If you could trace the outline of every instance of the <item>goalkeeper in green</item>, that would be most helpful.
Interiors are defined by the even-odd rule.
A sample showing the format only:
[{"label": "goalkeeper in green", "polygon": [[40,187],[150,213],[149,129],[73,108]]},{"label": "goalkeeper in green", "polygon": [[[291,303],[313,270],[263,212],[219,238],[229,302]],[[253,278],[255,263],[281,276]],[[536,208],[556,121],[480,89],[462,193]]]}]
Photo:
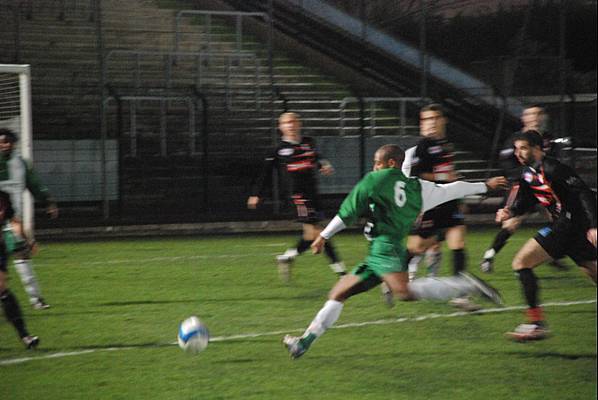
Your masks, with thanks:
[{"label": "goalkeeper in green", "polygon": [[373,170],[358,183],[343,202],[338,213],[321,233],[311,246],[314,253],[320,253],[327,239],[364,217],[368,219],[364,232],[370,242],[368,256],[364,262],[336,283],[330,293],[327,301],[301,337],[285,336],[283,340],[292,358],[298,358],[307,351],[311,344],[338,320],[345,301],[352,296],[369,290],[382,282],[386,283],[396,297],[402,300],[445,300],[468,295],[481,295],[498,304],[502,302],[499,293],[479,279],[466,273],[446,278],[421,278],[409,283],[407,267],[407,252],[404,242],[414,222],[421,213],[445,202],[471,195],[506,187],[507,182],[504,177],[491,178],[485,183],[456,182],[447,184],[437,184],[416,178],[407,178],[401,170],[405,152],[397,145],[384,145],[375,152]]}]

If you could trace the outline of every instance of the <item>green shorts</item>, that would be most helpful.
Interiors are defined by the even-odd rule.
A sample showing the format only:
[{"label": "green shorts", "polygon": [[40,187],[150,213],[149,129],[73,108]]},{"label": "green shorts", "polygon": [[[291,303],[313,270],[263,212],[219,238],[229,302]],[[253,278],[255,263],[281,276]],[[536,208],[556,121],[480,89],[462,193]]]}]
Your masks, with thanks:
[{"label": "green shorts", "polygon": [[407,272],[408,268],[406,261],[407,259],[407,252],[403,244],[392,242],[387,239],[375,238],[370,244],[368,256],[362,264],[353,269],[352,274],[358,276],[364,281],[370,279],[374,276],[380,278],[386,274],[396,272]]},{"label": "green shorts", "polygon": [[15,251],[24,249],[27,245],[26,241],[22,238],[16,235],[10,226],[6,225],[3,230],[3,236],[7,252],[7,254],[11,254]]}]

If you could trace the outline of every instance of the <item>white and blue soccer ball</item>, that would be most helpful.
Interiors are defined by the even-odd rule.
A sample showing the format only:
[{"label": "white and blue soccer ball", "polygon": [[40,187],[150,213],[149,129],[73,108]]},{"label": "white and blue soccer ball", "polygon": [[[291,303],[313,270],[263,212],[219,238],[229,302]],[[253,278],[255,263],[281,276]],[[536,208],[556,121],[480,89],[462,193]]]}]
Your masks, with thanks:
[{"label": "white and blue soccer ball", "polygon": [[177,339],[179,347],[187,353],[196,354],[204,350],[208,346],[209,340],[209,333],[207,328],[198,317],[192,316],[184,320],[181,324],[180,323]]}]

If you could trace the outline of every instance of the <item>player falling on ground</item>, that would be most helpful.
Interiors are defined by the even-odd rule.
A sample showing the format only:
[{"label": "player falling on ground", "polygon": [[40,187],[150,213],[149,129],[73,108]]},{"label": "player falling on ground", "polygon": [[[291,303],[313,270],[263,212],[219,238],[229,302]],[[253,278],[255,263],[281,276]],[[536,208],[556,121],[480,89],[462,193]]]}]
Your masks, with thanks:
[{"label": "player falling on ground", "polygon": [[[282,279],[287,282],[290,278],[290,268],[296,257],[308,250],[314,239],[318,236],[322,229],[320,222],[325,216],[320,209],[317,182],[317,175],[318,171],[325,176],[333,174],[334,170],[331,164],[326,160],[321,158],[312,138],[301,136],[301,122],[298,113],[286,112],[279,117],[279,129],[282,135],[280,143],[266,157],[263,170],[253,186],[251,194],[247,202],[248,208],[255,209],[263,196],[268,182],[273,173],[278,173],[284,194],[293,202],[296,208],[298,222],[302,223],[303,233],[295,247],[287,250],[284,254],[277,256],[277,262]],[[330,261],[330,268],[340,276],[346,273],[344,264],[340,259],[332,243],[327,243],[324,250]]]},{"label": "player falling on ground", "polygon": [[35,248],[35,242],[27,236],[23,226],[23,197],[26,189],[32,194],[35,200],[45,204],[47,213],[52,218],[56,218],[58,214],[58,209],[47,188],[42,183],[29,162],[25,160],[14,151],[17,136],[10,129],[0,128],[0,189],[10,194],[15,213],[14,219],[4,225],[3,233],[8,252],[13,254],[15,268],[18,273],[28,295],[31,304],[34,309],[46,309],[50,306],[44,301],[33,267],[31,258]]},{"label": "player falling on ground", "polygon": [[528,307],[527,312],[528,323],[519,325],[514,331],[506,333],[511,338],[521,341],[544,339],[548,333],[538,295],[539,290],[538,279],[532,269],[547,261],[569,255],[596,284],[596,196],[571,168],[550,157],[546,157],[542,145],[542,139],[539,133],[534,131],[527,131],[514,138],[515,156],[524,167],[521,174],[519,194],[511,207],[500,209],[497,213],[497,222],[502,222],[522,214],[538,204],[546,208],[552,216],[552,224],[539,230],[533,239],[528,240],[514,257],[512,267],[518,275]]},{"label": "player falling on ground", "polygon": [[[521,131],[514,133],[505,143],[499,154],[499,159],[500,165],[505,175],[509,180],[511,188],[504,196],[502,208],[509,208],[517,195],[519,188],[519,183],[522,167],[514,153],[513,139],[522,132],[531,131],[538,131],[542,136],[542,146],[545,153],[550,157],[557,158],[558,152],[557,146],[553,143],[553,137],[547,129],[547,115],[542,107],[535,105],[531,105],[524,109],[521,116],[522,127]],[[508,219],[501,224],[501,230],[497,233],[490,247],[485,252],[480,266],[481,272],[490,273],[493,271],[494,259],[498,253],[506,244],[508,240],[516,231],[521,225],[528,213]],[[569,268],[558,260],[553,260],[549,264],[557,269],[562,270]],[[536,211],[533,208],[530,213]]]},{"label": "player falling on ground", "polygon": [[425,299],[446,300],[461,296],[479,294],[500,305],[501,299],[499,293],[480,280],[464,272],[456,276],[441,278],[421,278],[409,283],[406,263],[407,253],[404,244],[404,240],[419,214],[442,203],[474,194],[484,193],[489,189],[495,189],[507,185],[504,177],[490,179],[485,183],[474,183],[458,182],[442,185],[419,179],[406,177],[400,169],[405,155],[398,145],[385,145],[377,150],[374,157],[374,171],[366,175],[354,188],[343,202],[338,213],[312,244],[313,253],[319,253],[330,238],[362,217],[366,217],[368,222],[364,231],[370,242],[368,256],[364,262],[338,281],[329,294],[328,300],[301,337],[287,335],[283,340],[292,358],[298,358],[308,350],[312,343],[336,322],[340,315],[346,300],[353,296],[366,291],[382,282],[386,283],[396,297],[403,301]]},{"label": "player falling on ground", "polygon": [[[8,271],[7,267],[8,253],[6,249],[6,245],[2,237],[0,237],[0,301],[7,320],[12,324],[23,343],[27,348],[32,349],[36,347],[39,343],[39,338],[36,336],[31,336],[26,327],[17,299],[13,294],[8,287]],[[11,203],[10,196],[6,193],[0,190],[0,222],[5,223],[14,217],[14,211]]]}]

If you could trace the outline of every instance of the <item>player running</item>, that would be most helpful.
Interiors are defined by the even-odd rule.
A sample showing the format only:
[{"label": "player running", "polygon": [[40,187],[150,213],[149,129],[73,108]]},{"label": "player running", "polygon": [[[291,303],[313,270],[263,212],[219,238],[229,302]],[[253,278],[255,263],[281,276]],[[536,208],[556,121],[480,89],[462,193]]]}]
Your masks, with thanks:
[{"label": "player running", "polygon": [[515,256],[511,266],[518,275],[528,307],[526,312],[529,323],[520,325],[512,332],[506,333],[510,337],[519,341],[544,339],[549,332],[545,322],[542,309],[539,305],[539,290],[538,279],[532,269],[547,261],[568,256],[596,283],[596,196],[571,168],[550,157],[546,157],[542,145],[542,138],[538,132],[528,130],[514,138],[515,156],[524,167],[521,174],[519,193],[513,205],[499,210],[496,217],[498,223],[523,214],[538,204],[546,208],[552,216],[552,224],[540,229],[533,239],[528,240]]},{"label": "player running", "polygon": [[364,262],[336,283],[330,293],[327,301],[301,337],[286,336],[283,340],[292,358],[298,358],[308,350],[312,343],[337,321],[347,299],[374,287],[382,282],[386,283],[396,297],[402,300],[417,300],[424,299],[445,300],[467,295],[479,294],[498,304],[502,302],[499,293],[480,280],[464,272],[456,276],[441,278],[422,278],[409,283],[406,262],[407,252],[404,245],[404,240],[419,214],[442,203],[469,195],[483,193],[506,186],[506,179],[502,177],[492,178],[484,183],[474,183],[458,182],[442,185],[419,179],[406,177],[400,169],[405,156],[403,151],[398,145],[384,145],[377,150],[374,157],[374,171],[366,175],[354,188],[343,202],[338,213],[321,233],[311,246],[314,253],[319,253],[333,235],[356,222],[361,217],[367,217],[368,221],[364,231],[370,243],[368,256]]},{"label": "player running", "polygon": [[0,190],[5,191],[10,195],[15,214],[13,219],[4,225],[4,239],[8,252],[13,254],[15,268],[19,275],[29,297],[31,305],[34,309],[42,310],[50,307],[44,300],[33,268],[32,257],[35,247],[35,242],[32,237],[28,236],[23,227],[23,198],[25,191],[29,191],[35,199],[45,205],[47,213],[50,218],[58,218],[58,209],[47,188],[41,181],[30,164],[14,151],[17,136],[10,129],[0,128]]},{"label": "player running", "polygon": [[[324,213],[320,210],[317,183],[317,171],[326,176],[333,174],[334,170],[332,166],[328,161],[321,158],[312,138],[301,136],[301,123],[298,113],[286,112],[279,117],[279,129],[282,135],[281,140],[277,147],[266,157],[263,170],[253,186],[251,194],[247,202],[248,208],[255,209],[263,196],[269,178],[274,172],[278,173],[285,196],[291,200],[296,208],[298,222],[302,223],[303,233],[295,247],[288,250],[283,254],[276,257],[281,278],[285,281],[290,280],[290,268],[295,258],[306,251],[322,230],[320,222],[324,217]],[[332,270],[340,276],[345,274],[345,265],[340,259],[332,243],[327,243],[324,250],[331,262],[330,266]]]},{"label": "player running", "polygon": [[[31,336],[28,331],[25,324],[20,307],[16,298],[8,287],[8,272],[7,265],[8,253],[3,238],[0,236],[0,302],[4,311],[7,320],[13,325],[26,348],[31,349],[36,348],[39,343],[39,338],[36,336]],[[14,217],[14,210],[11,203],[10,196],[6,193],[0,190],[0,220],[3,224],[9,221]]]}]

